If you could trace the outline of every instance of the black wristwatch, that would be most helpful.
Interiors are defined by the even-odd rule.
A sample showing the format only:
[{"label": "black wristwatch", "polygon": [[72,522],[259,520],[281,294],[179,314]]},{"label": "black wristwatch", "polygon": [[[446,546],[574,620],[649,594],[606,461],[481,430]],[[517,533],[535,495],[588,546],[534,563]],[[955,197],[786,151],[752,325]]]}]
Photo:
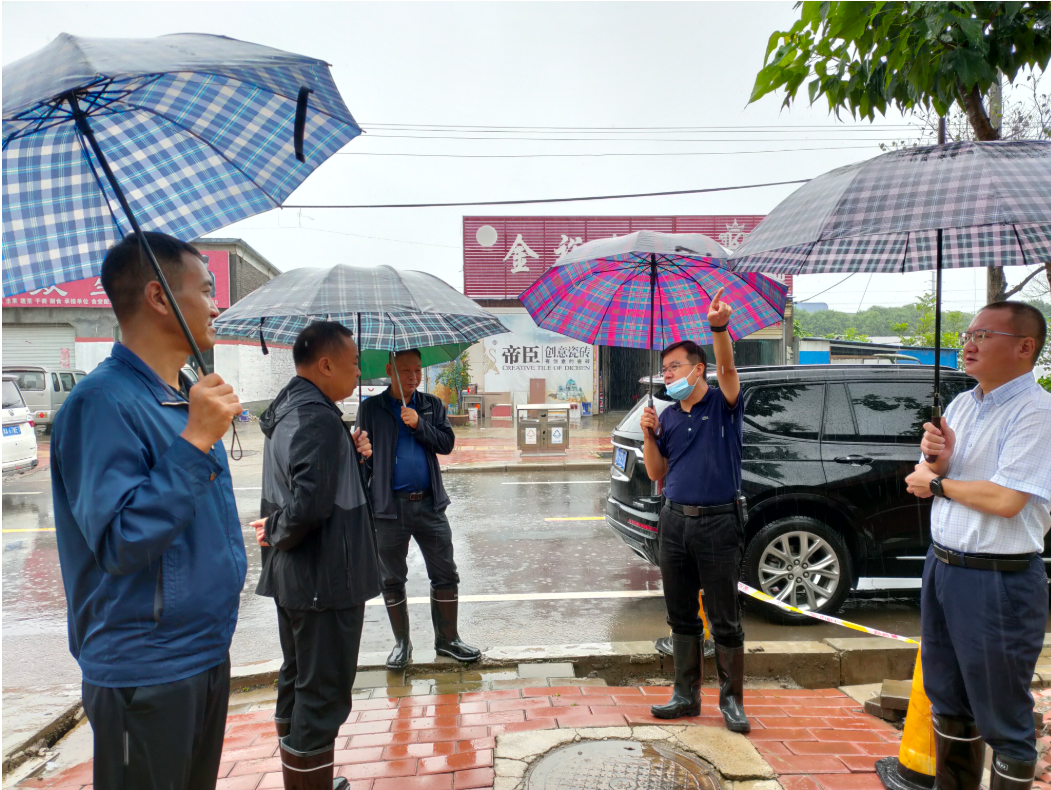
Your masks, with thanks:
[{"label": "black wristwatch", "polygon": [[710,330],[713,332],[724,332],[728,331],[728,324],[725,324],[721,326],[710,326]]},{"label": "black wristwatch", "polygon": [[949,498],[943,489],[942,482],[945,479],[942,475],[931,480],[929,486],[931,491],[935,496],[947,499]]}]

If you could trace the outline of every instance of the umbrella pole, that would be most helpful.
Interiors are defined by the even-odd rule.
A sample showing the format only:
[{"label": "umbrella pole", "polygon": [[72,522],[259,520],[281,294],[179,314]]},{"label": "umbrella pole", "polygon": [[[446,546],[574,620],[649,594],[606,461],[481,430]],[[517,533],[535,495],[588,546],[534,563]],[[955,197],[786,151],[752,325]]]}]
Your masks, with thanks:
[{"label": "umbrella pole", "polygon": [[649,345],[651,357],[651,375],[649,385],[649,406],[653,408],[653,396],[654,384],[653,380],[656,375],[656,368],[654,356],[654,325],[655,295],[657,275],[657,267],[656,254],[651,252],[650,273],[650,315],[649,338]]},{"label": "umbrella pole", "polygon": [[[357,336],[357,340],[359,352],[359,363],[361,360],[361,355],[363,352],[363,348],[361,336],[361,316],[360,312],[356,314]],[[360,365],[359,368],[359,402],[358,411],[360,412],[362,403],[363,385]]]},{"label": "umbrella pole", "polygon": [[[940,430],[942,426],[942,417],[940,393],[940,365],[941,343],[941,303],[943,248],[943,231],[939,228],[936,232],[936,271],[935,302],[934,385],[932,419],[934,426]],[[925,460],[929,463],[936,463],[938,455],[926,455]]]},{"label": "umbrella pole", "polygon": [[[405,400],[404,392],[396,366],[396,351],[392,350],[390,354],[392,373],[392,381],[397,380],[399,396],[402,402],[403,408],[407,408],[406,398]],[[392,326],[394,337],[394,344],[396,348],[396,324],[392,321]]]},{"label": "umbrella pole", "polygon": [[191,348],[192,353],[200,369],[204,374],[208,373],[207,366],[156,258],[145,238],[139,225],[116,178],[103,154],[85,115],[79,106],[75,94],[71,92],[67,96],[78,130],[88,142],[120,204],[139,242],[140,249],[152,266],[168,302]]}]

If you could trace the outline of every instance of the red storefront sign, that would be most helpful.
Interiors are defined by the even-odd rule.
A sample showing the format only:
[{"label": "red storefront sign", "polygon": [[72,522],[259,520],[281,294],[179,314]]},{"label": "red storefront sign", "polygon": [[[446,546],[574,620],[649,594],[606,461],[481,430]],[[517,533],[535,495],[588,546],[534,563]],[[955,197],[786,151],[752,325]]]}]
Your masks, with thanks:
[{"label": "red storefront sign", "polygon": [[[66,307],[107,308],[111,305],[103,290],[100,278],[96,277],[58,284],[3,298],[2,307]],[[218,308],[228,308],[230,304],[229,252],[223,251],[200,249],[201,254],[207,257],[209,270],[215,275],[215,300]]]},{"label": "red storefront sign", "polygon": [[[732,252],[765,216],[761,215],[708,215],[704,216],[554,216],[546,217],[512,216],[463,217],[464,293],[474,299],[515,299],[567,252],[580,244],[600,238],[623,235],[640,230],[651,230],[673,233],[703,233]],[[786,281],[791,291],[791,277]]]}]

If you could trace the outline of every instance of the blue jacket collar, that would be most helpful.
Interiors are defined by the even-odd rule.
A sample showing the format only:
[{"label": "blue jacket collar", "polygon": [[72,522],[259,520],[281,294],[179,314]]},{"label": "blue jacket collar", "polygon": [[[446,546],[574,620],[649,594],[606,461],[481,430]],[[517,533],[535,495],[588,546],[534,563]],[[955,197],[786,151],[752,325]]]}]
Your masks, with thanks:
[{"label": "blue jacket collar", "polygon": [[188,402],[182,395],[161,379],[157,373],[145,363],[134,353],[117,341],[113,346],[111,356],[129,367],[142,381],[157,400],[160,405],[181,405]]}]

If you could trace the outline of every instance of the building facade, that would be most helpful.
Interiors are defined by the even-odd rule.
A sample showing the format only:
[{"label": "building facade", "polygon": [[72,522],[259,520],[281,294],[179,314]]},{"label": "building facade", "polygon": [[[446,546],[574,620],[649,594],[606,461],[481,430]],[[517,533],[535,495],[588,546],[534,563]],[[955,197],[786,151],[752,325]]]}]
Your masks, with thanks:
[{"label": "building facade", "polygon": [[[120,330],[109,302],[97,277],[47,287],[3,299],[3,365],[32,364],[90,371],[109,355],[113,342],[120,339]],[[224,310],[281,272],[274,265],[241,239],[206,238],[193,243],[207,260],[208,269],[215,275],[217,305]],[[241,355],[237,344],[220,341],[215,350],[205,353],[206,362],[228,381],[253,380],[255,375],[241,375]],[[255,345],[255,354],[262,356]]]},{"label": "building facade", "polygon": [[[531,402],[543,391],[546,400],[580,401],[589,405],[592,413],[631,408],[644,390],[639,381],[654,369],[654,356],[644,350],[590,345],[538,328],[520,303],[519,295],[567,253],[584,242],[646,230],[674,233],[701,233],[719,242],[725,249],[733,251],[764,217],[760,215],[706,215],[696,216],[550,216],[539,217],[479,216],[463,218],[464,293],[498,316],[512,332],[487,339],[471,348],[472,375],[481,392],[507,392],[511,403]],[[791,314],[787,320],[736,342],[735,353],[739,365],[783,364],[792,360]],[[791,293],[791,277],[786,280]]]}]

